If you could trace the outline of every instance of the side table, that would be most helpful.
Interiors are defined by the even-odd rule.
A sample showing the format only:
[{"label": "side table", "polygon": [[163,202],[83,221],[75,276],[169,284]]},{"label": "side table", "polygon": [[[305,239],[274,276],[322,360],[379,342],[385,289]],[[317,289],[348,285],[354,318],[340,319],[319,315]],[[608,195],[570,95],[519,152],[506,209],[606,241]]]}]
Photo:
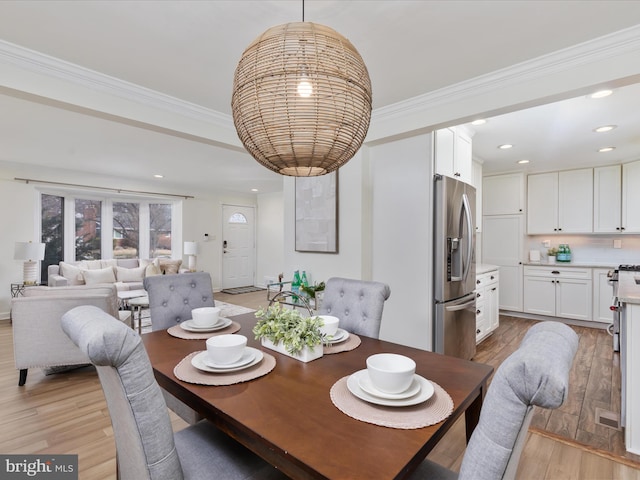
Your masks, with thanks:
[{"label": "side table", "polygon": [[[11,298],[14,298],[25,295],[24,294],[25,289],[29,287],[40,286],[45,285],[39,283],[33,284],[15,283],[11,283]],[[12,321],[11,312],[10,310],[9,316],[10,324]]]},{"label": "side table", "polygon": [[[142,335],[142,310],[149,307],[149,300],[148,296],[142,296],[129,299],[128,304],[132,311],[132,320],[135,324],[136,311],[138,318],[138,333]],[[133,323],[131,327],[134,327]]]}]

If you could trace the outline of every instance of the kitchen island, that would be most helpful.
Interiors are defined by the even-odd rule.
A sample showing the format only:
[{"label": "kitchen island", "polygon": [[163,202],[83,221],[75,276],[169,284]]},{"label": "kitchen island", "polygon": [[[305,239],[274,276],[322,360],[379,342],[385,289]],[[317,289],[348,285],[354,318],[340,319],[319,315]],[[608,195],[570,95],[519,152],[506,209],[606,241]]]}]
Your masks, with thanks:
[{"label": "kitchen island", "polygon": [[618,299],[621,305],[620,320],[622,404],[622,415],[621,420],[625,428],[625,446],[627,451],[640,456],[640,378],[637,374],[640,370],[640,349],[633,347],[640,344],[640,272],[624,272],[620,271],[618,282]]}]

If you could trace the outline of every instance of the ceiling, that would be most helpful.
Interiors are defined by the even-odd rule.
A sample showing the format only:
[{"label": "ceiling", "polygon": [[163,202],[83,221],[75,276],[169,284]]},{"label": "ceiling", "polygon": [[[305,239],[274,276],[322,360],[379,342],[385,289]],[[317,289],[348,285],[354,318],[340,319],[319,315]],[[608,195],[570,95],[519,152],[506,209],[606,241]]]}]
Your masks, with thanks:
[{"label": "ceiling", "polygon": [[[224,1],[0,1],[0,39],[169,96],[230,118],[231,86],[235,67],[246,45],[270,26],[302,19],[302,3],[296,0]],[[371,75],[375,110],[396,103],[640,24],[640,1],[449,1],[305,0],[305,20],[329,25],[350,39],[362,55]],[[53,167],[147,182],[155,172],[165,175],[156,189],[169,187],[187,189],[221,189],[245,193],[256,187],[261,193],[282,190],[282,178],[260,166],[244,152],[198,138],[188,138],[157,129],[145,128],[124,118],[106,117],[3,87],[0,83],[0,162],[17,167],[35,164],[44,171]],[[474,155],[484,161],[486,172],[514,170],[518,159],[530,159],[528,168],[538,170],[570,167],[577,164],[602,164],[640,158],[640,96],[637,85],[619,88],[613,96],[598,101],[580,98],[492,118],[485,126],[474,127]],[[614,123],[619,127],[606,134],[594,134],[593,127]],[[606,157],[593,151],[606,143],[618,147]],[[504,142],[516,145],[507,152],[495,148]]]}]

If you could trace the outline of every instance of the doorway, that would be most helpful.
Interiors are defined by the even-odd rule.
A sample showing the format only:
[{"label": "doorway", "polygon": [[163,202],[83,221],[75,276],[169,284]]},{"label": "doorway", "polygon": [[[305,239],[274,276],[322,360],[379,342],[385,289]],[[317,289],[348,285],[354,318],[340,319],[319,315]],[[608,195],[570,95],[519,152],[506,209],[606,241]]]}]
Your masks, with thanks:
[{"label": "doorway", "polygon": [[223,223],[222,234],[222,289],[250,286],[254,286],[255,270],[255,207],[231,205],[222,205],[222,217]]}]

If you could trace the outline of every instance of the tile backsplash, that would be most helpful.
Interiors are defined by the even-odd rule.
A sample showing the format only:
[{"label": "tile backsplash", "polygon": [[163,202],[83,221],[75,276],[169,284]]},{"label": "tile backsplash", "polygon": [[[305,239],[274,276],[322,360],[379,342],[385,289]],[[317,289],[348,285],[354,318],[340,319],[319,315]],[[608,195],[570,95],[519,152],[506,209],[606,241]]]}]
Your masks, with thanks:
[{"label": "tile backsplash", "polygon": [[[557,247],[561,244],[569,244],[572,254],[572,263],[599,264],[610,266],[616,266],[620,264],[640,264],[640,235],[565,235],[561,236],[551,235],[525,236],[524,248],[525,259],[528,259],[530,250],[540,250],[542,264],[547,262],[547,247],[543,246],[543,241],[549,241],[551,247]],[[614,248],[614,240],[620,240],[622,248]]]}]

